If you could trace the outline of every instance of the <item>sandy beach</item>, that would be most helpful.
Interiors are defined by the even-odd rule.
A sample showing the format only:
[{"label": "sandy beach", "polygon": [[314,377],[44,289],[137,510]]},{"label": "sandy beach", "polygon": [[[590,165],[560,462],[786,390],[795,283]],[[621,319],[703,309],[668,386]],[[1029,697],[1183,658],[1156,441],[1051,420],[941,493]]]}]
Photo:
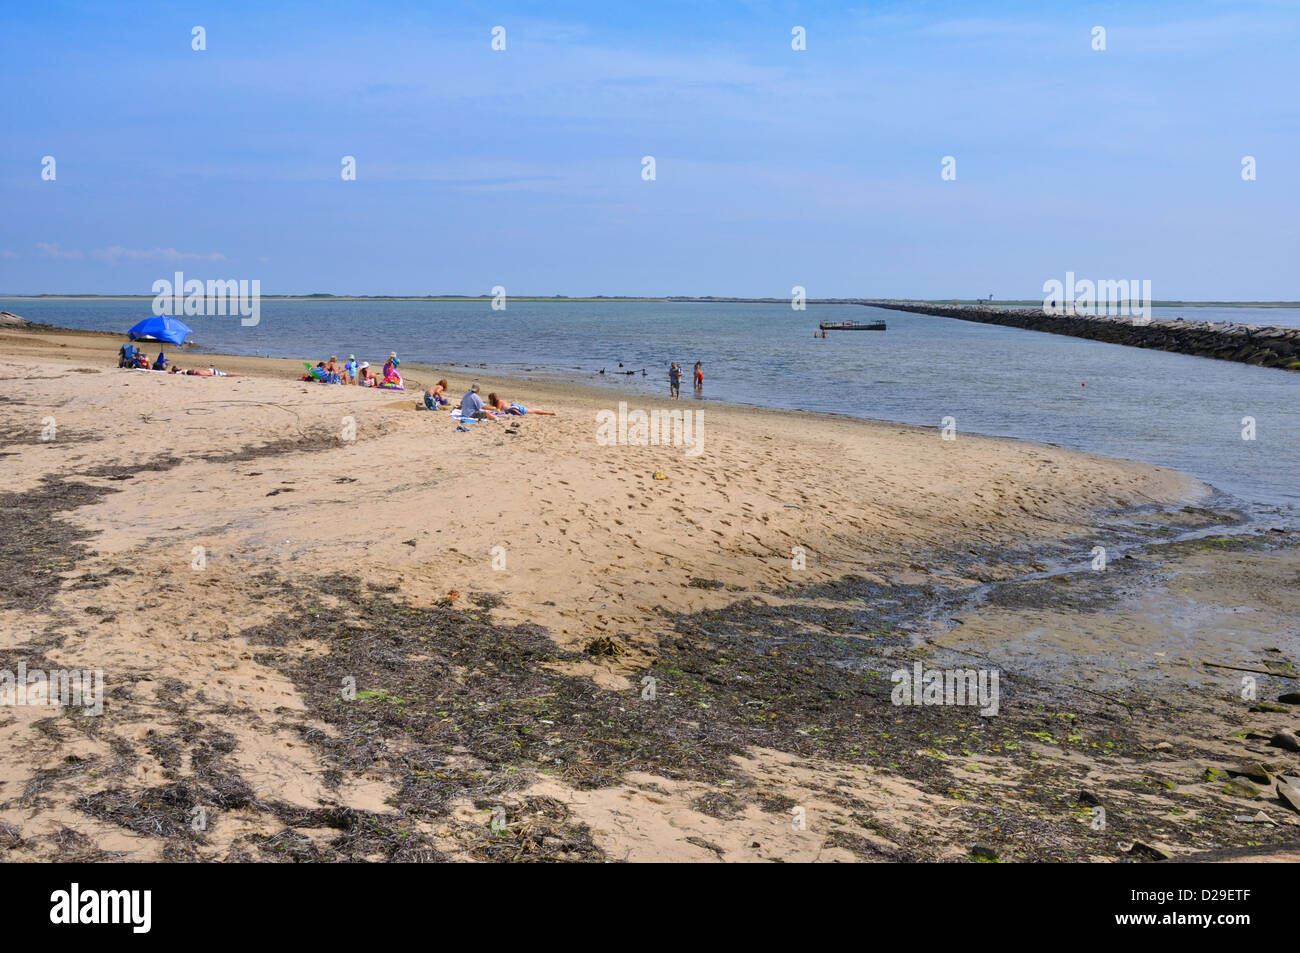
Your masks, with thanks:
[{"label": "sandy beach", "polygon": [[[630,398],[616,390],[405,364],[406,393],[298,382],[302,361],[174,352],[174,359],[247,376],[203,379],[116,368],[117,338],[87,332],[0,331],[0,451],[5,469],[0,668],[102,670],[103,714],[33,704],[0,710],[0,850],[13,859],[43,859],[55,844],[80,856],[133,859],[781,860],[1150,859],[1240,848],[1279,858],[1300,836],[1300,818],[1262,784],[1256,796],[1227,791],[1230,768],[1262,760],[1272,778],[1297,775],[1296,755],[1267,744],[1275,732],[1300,727],[1300,708],[1277,703],[1300,656],[1300,563],[1291,533],[1220,534],[1239,520],[1210,506],[1207,486],[1166,469],[1023,442],[784,410]],[[996,669],[1002,694],[996,716],[967,707],[894,705],[891,673],[918,665]],[[606,445],[597,420],[623,400],[637,409],[700,411],[699,447]],[[461,433],[447,414],[416,410],[423,387],[445,376],[456,399],[470,383],[556,414],[480,423]],[[1203,666],[1204,659],[1257,672],[1256,697],[1242,698],[1242,671]],[[1160,545],[1198,527],[1205,537]],[[1093,568],[1098,545],[1111,563]]]}]

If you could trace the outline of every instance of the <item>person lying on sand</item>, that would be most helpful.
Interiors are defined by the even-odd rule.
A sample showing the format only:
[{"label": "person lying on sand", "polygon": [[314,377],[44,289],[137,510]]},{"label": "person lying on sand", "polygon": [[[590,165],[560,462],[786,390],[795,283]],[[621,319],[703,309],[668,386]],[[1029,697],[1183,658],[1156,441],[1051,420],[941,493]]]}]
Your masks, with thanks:
[{"label": "person lying on sand", "polygon": [[490,393],[488,399],[488,409],[499,413],[518,415],[523,415],[531,413],[543,415],[556,416],[557,413],[538,409],[530,409],[516,402],[507,403],[504,399],[499,397],[496,393]]},{"label": "person lying on sand", "polygon": [[229,377],[244,376],[238,373],[218,371],[214,368],[200,369],[185,369],[174,365],[169,373],[194,376],[217,377]]}]

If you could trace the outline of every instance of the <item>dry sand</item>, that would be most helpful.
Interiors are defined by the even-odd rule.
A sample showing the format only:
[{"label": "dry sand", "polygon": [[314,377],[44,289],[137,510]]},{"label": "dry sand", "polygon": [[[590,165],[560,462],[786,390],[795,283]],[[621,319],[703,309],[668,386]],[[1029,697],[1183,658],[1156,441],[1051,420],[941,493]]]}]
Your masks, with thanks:
[{"label": "dry sand", "polygon": [[[202,379],[115,368],[118,339],[95,334],[29,330],[0,332],[0,420],[13,586],[0,612],[0,666],[102,669],[109,693],[103,717],[75,718],[66,710],[18,706],[0,710],[0,846],[13,858],[410,857],[380,839],[339,841],[361,815],[449,858],[763,859],[962,858],[986,824],[951,783],[862,746],[829,744],[824,758],[802,743],[755,745],[738,728],[729,754],[689,769],[667,759],[572,755],[626,742],[537,715],[522,731],[529,756],[511,764],[451,727],[434,739],[396,718],[361,723],[322,706],[350,669],[307,678],[307,666],[339,656],[354,638],[405,637],[335,579],[395,604],[441,612],[448,624],[542,633],[557,653],[522,669],[595,699],[623,698],[610,723],[641,699],[646,671],[667,679],[667,646],[687,619],[727,618],[742,599],[752,612],[814,609],[837,622],[801,614],[803,632],[847,636],[835,587],[847,579],[871,592],[957,592],[1034,571],[1046,551],[1075,552],[1109,520],[1135,507],[1177,507],[1204,497],[1206,487],[1173,471],[1021,442],[964,435],[944,442],[937,430],[684,400],[675,408],[703,412],[703,453],[692,457],[684,447],[599,446],[595,415],[625,399],[647,410],[671,406],[592,387],[480,376],[482,387],[560,415],[484,423],[459,433],[449,416],[415,410],[419,395],[296,382],[300,362],[219,356],[202,361],[249,377]],[[971,613],[938,647],[1030,655],[1049,609],[1032,619]],[[435,662],[451,687],[506,670],[507,661],[459,655],[428,637],[393,670],[406,678]],[[1028,751],[997,743],[946,778],[981,771],[1020,796]],[[365,671],[354,672],[365,704],[426,705],[419,715],[459,726],[444,691],[396,700]],[[921,649],[929,637],[915,621],[890,632],[879,657]],[[476,780],[424,804],[415,790],[429,774]],[[407,383],[449,377],[455,397],[469,384],[465,370],[409,366]],[[532,758],[535,729],[568,758]],[[1034,840],[1033,823],[1008,838],[1005,857]],[[364,767],[342,761],[332,743],[368,752]],[[942,731],[907,741],[921,759]],[[1105,856],[1068,835],[1062,851]],[[1111,775],[1147,775],[1146,765],[1112,765]],[[292,618],[294,642],[265,634]],[[899,708],[858,712],[902,724]],[[1095,629],[1091,651],[1103,658],[1111,648]],[[439,751],[444,768],[411,767]],[[702,733],[715,715],[698,701]]]}]

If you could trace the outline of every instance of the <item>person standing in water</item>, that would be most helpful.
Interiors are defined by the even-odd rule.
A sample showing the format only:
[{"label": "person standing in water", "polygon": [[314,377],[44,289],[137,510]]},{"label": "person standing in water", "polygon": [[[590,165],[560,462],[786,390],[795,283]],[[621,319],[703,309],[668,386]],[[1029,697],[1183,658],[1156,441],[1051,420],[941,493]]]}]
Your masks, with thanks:
[{"label": "person standing in water", "polygon": [[682,375],[682,371],[676,361],[670,364],[669,378],[670,376],[670,399],[679,399],[680,393],[680,379]]},{"label": "person standing in water", "polygon": [[694,367],[694,389],[696,394],[702,394],[703,383],[702,362],[697,361]]}]

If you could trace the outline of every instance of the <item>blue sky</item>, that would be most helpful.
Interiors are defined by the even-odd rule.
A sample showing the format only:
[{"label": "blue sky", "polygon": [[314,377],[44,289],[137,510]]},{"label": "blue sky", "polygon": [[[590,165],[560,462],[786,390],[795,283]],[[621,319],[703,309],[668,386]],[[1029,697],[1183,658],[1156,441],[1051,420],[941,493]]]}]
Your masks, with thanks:
[{"label": "blue sky", "polygon": [[[786,295],[799,284],[812,296],[1039,297],[1048,278],[1150,279],[1156,299],[1300,299],[1300,97],[1297,92],[1300,9],[1295,2],[1051,3],[664,3],[644,4],[242,3],[12,3],[1,6],[0,293],[149,293],[152,282],[179,269],[194,278],[260,278],[263,293],[482,294],[501,284],[511,294]],[[340,179],[342,156],[356,156],[357,181]],[[1255,156],[1258,180],[1242,181],[1242,156]],[[793,26],[806,28],[807,50],[791,50]],[[941,158],[956,157],[956,180],[941,179]],[[207,50],[191,50],[193,26],[205,27]],[[506,27],[506,51],[490,49],[495,25]],[[1093,51],[1091,29],[1106,27],[1106,51]],[[656,157],[656,180],[641,179],[644,155]],[[56,158],[56,180],[40,178],[45,155]]]}]

